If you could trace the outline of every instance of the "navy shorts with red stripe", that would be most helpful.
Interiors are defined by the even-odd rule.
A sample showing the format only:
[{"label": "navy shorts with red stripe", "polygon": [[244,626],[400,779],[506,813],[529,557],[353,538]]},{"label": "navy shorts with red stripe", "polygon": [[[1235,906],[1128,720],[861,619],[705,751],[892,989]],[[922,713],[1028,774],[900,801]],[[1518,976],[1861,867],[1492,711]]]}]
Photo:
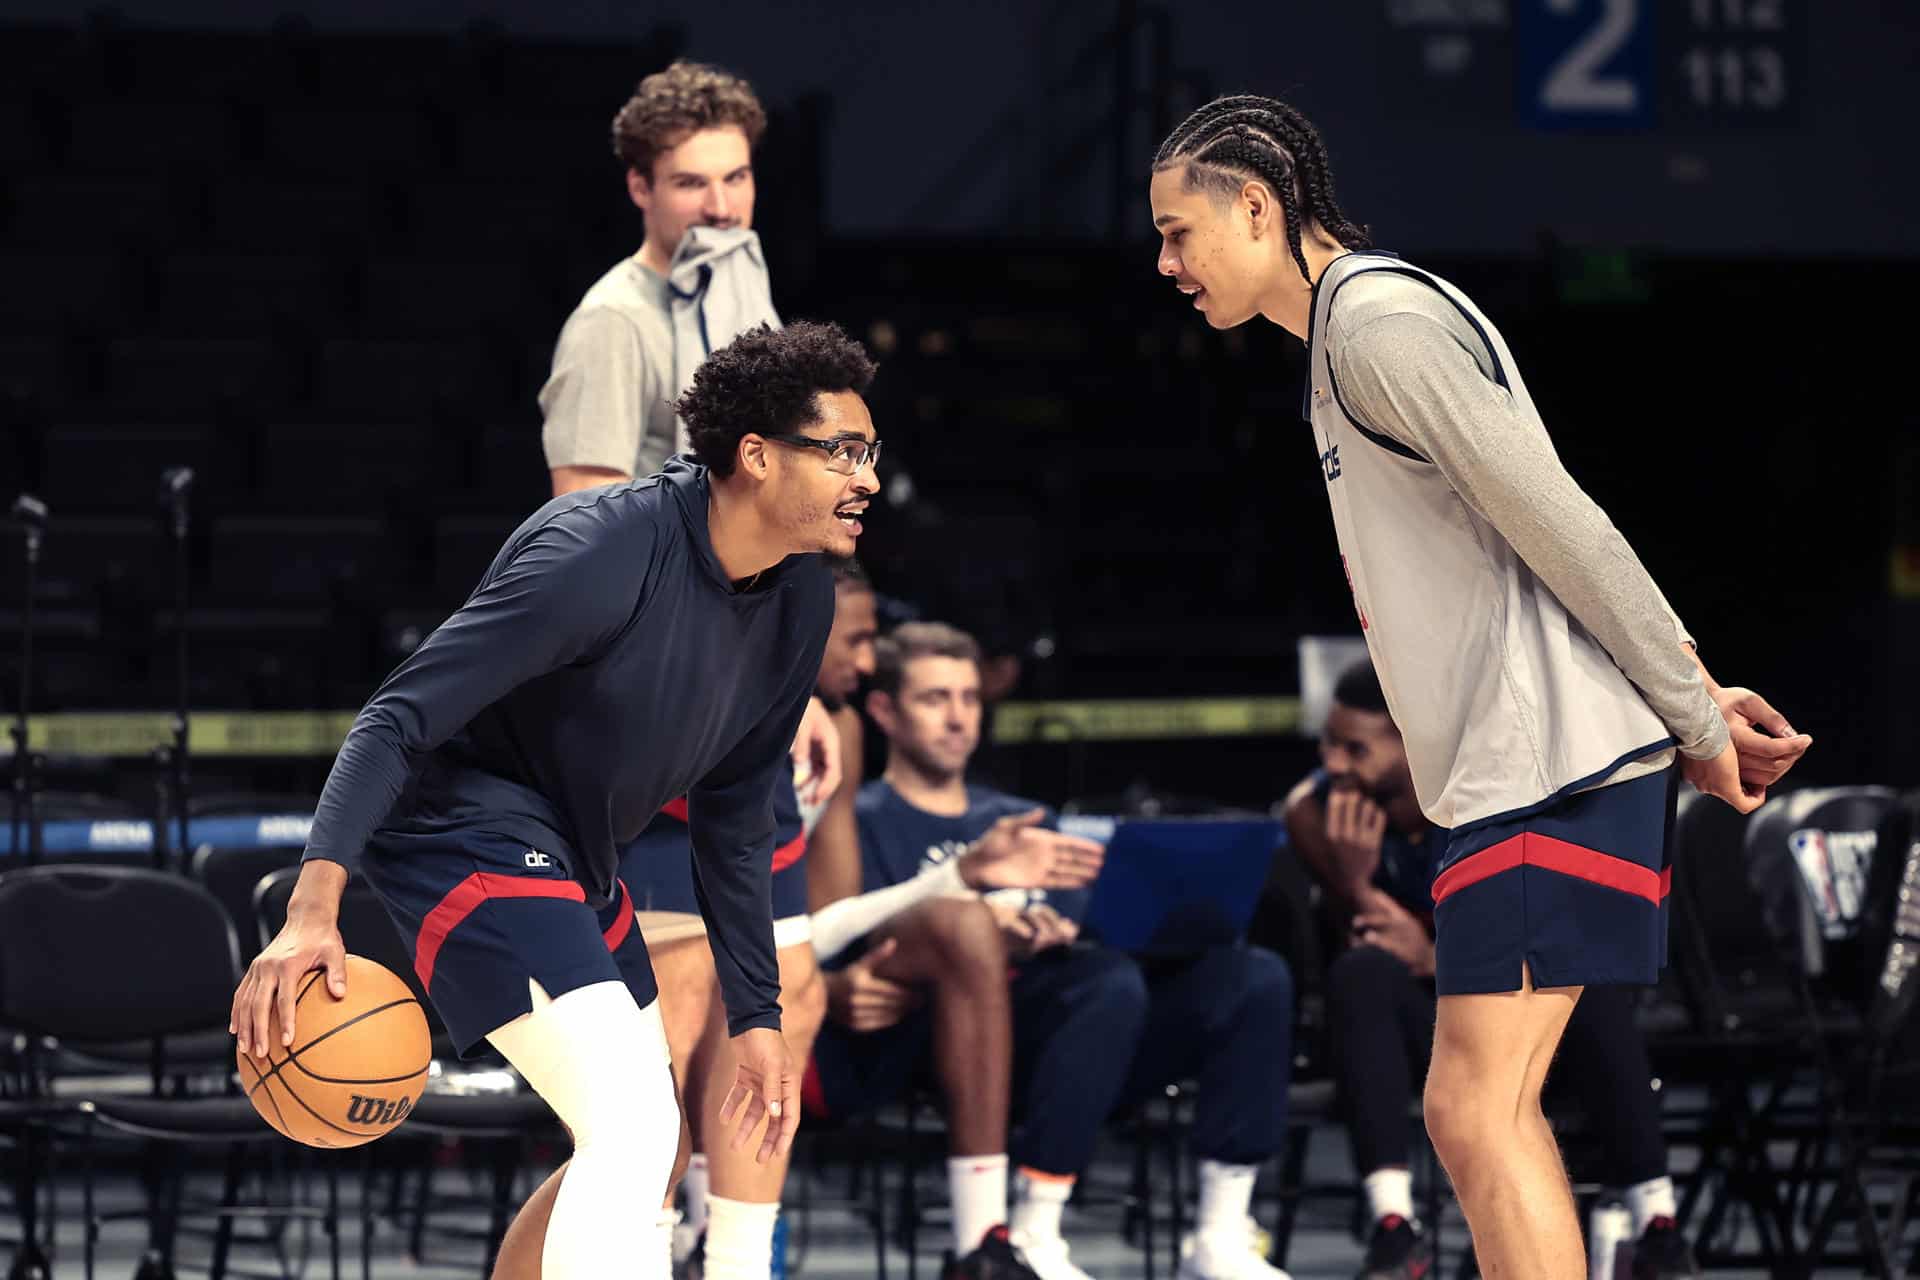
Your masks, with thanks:
[{"label": "navy shorts with red stripe", "polygon": [[[691,870],[692,850],[684,798],[670,803],[638,836],[621,849],[620,876],[633,893],[636,909],[645,912],[699,913]],[[796,800],[784,805],[780,802],[793,794],[790,787],[777,787],[775,794],[775,843],[771,895],[772,919],[778,921],[809,914],[804,856],[808,845]]]},{"label": "navy shorts with red stripe", "polygon": [[1508,992],[1520,989],[1523,960],[1535,987],[1655,983],[1666,959],[1671,835],[1678,771],[1671,769],[1565,797],[1538,811],[1452,832],[1434,884],[1438,993],[1444,995]]},{"label": "navy shorts with red stripe", "polygon": [[657,987],[641,932],[635,926],[633,897],[621,884],[613,901],[596,910],[587,904],[585,891],[556,856],[507,837],[470,828],[424,834],[379,832],[366,848],[360,869],[405,938],[417,973],[463,1058],[471,1056],[492,1031],[531,1011],[530,978],[552,998],[596,982],[623,981],[643,1009],[657,997]]}]

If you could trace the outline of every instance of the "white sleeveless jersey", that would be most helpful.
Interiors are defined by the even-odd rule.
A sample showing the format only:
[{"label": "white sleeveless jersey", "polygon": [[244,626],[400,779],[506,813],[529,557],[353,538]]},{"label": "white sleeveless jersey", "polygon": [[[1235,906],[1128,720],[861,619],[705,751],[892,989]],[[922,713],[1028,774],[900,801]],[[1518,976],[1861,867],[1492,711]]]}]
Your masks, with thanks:
[{"label": "white sleeveless jersey", "polygon": [[1389,709],[1402,733],[1418,798],[1427,818],[1445,828],[1460,829],[1519,814],[1581,789],[1665,767],[1674,738],[1609,655],[1532,572],[1503,536],[1463,500],[1436,467],[1400,441],[1364,425],[1344,409],[1328,349],[1329,319],[1346,283],[1372,272],[1395,272],[1436,290],[1467,318],[1485,346],[1474,358],[1536,423],[1537,415],[1509,351],[1494,327],[1458,289],[1385,253],[1353,253],[1327,266],[1313,301],[1305,414],[1312,425],[1345,567],[1359,618]]}]

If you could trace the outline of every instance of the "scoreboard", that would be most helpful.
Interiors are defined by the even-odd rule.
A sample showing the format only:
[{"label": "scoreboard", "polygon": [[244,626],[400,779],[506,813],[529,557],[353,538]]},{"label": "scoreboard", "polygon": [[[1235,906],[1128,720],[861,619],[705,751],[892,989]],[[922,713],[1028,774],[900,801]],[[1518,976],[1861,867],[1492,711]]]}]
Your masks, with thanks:
[{"label": "scoreboard", "polygon": [[1394,85],[1425,113],[1489,120],[1502,117],[1527,127],[1549,131],[1678,132],[1792,126],[1804,101],[1809,0],[1383,0]]}]

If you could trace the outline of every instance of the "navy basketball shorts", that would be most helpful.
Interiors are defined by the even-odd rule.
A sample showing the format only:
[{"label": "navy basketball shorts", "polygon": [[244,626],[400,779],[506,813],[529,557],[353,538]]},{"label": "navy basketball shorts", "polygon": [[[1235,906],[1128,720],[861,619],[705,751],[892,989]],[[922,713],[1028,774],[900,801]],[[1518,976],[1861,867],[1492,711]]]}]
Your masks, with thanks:
[{"label": "navy basketball shorts", "polygon": [[463,1058],[472,1056],[490,1032],[531,1011],[530,979],[553,998],[594,983],[622,980],[643,1009],[657,998],[657,988],[648,954],[635,923],[633,899],[622,884],[612,902],[597,910],[587,906],[585,890],[552,855],[505,836],[468,828],[425,834],[379,832],[365,849],[360,870],[402,933],[420,978]]},{"label": "navy basketball shorts", "polygon": [[[620,876],[631,892],[646,941],[656,945],[704,936],[705,926],[694,894],[691,841],[685,823],[663,814],[621,851]],[[810,943],[811,935],[804,857],[806,839],[803,834],[775,849],[771,894],[771,910],[778,950]]]},{"label": "navy basketball shorts", "polygon": [[1494,993],[1520,990],[1523,961],[1535,987],[1655,983],[1666,959],[1671,835],[1678,770],[1672,769],[1569,796],[1540,811],[1456,832],[1450,838],[1433,886],[1439,995]]}]

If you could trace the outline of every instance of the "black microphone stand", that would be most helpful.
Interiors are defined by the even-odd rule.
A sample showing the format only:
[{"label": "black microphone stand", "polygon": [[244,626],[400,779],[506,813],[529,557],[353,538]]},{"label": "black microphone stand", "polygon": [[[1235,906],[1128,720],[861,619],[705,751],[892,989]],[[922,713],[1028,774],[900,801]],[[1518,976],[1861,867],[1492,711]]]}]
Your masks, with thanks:
[{"label": "black microphone stand", "polygon": [[34,617],[37,572],[42,540],[50,512],[44,503],[31,495],[21,494],[11,508],[10,517],[22,527],[25,537],[25,586],[20,667],[20,692],[11,734],[14,747],[10,855],[18,857],[24,852],[29,863],[37,862],[41,844],[34,809],[36,772],[29,742],[28,714],[32,680]]},{"label": "black microphone stand", "polygon": [[[189,497],[195,474],[190,467],[178,466],[166,469],[161,476],[161,501],[170,518],[169,529],[174,548],[176,689],[171,747],[160,750],[166,765],[179,854],[183,871],[191,852],[189,841],[189,731],[188,710],[189,686],[188,639],[189,574],[188,555]],[[156,866],[164,868],[166,856],[165,832],[156,832],[154,850]]]}]

